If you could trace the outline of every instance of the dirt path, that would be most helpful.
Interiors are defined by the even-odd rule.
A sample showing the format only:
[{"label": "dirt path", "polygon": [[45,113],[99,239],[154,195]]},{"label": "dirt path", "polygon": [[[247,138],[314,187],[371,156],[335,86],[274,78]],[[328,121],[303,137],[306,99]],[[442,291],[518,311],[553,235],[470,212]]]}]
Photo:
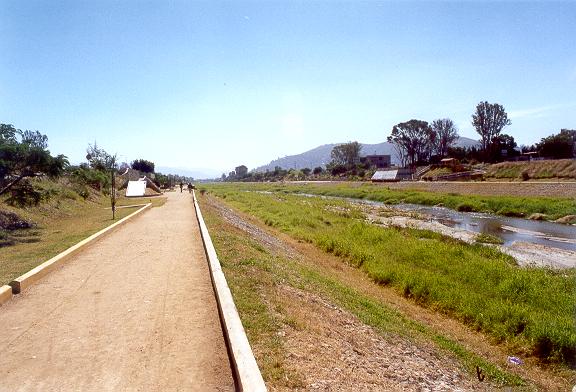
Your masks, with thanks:
[{"label": "dirt path", "polygon": [[0,391],[30,390],[137,391],[174,390],[222,391],[233,390],[233,382],[204,253],[190,194],[169,192],[166,204],[145,213],[82,252],[61,269],[52,273],[34,286],[0,308]]}]

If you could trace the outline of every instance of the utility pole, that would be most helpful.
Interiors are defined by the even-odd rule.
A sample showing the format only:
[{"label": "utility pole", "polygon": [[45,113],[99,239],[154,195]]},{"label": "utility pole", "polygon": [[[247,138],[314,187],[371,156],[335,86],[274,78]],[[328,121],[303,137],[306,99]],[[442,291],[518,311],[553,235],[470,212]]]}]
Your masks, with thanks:
[{"label": "utility pole", "polygon": [[115,220],[116,198],[115,178],[116,162],[116,155],[112,156],[110,156],[110,164],[111,184],[111,188],[110,195],[112,214],[112,219]]}]

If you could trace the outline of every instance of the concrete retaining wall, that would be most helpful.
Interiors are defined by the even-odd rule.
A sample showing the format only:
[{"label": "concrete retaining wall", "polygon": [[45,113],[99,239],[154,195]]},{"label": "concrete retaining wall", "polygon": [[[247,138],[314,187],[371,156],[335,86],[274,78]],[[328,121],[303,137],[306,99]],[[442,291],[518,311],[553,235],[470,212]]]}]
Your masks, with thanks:
[{"label": "concrete retaining wall", "polygon": [[237,390],[255,392],[267,391],[265,384],[251,349],[223,272],[207,228],[204,222],[196,197],[195,192],[193,192],[193,199],[204,247],[208,261],[224,334],[230,355],[236,384]]}]

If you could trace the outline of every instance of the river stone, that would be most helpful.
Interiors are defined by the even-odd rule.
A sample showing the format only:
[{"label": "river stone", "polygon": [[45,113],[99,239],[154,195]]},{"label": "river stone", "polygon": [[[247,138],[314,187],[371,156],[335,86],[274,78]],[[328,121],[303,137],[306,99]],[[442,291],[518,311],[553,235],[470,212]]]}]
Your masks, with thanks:
[{"label": "river stone", "polygon": [[527,218],[530,220],[539,220],[537,221],[543,220],[547,220],[548,216],[546,214],[538,213],[533,213]]},{"label": "river stone", "polygon": [[576,215],[568,215],[566,216],[565,216],[556,220],[555,222],[558,223],[568,224],[572,224],[576,223]]}]

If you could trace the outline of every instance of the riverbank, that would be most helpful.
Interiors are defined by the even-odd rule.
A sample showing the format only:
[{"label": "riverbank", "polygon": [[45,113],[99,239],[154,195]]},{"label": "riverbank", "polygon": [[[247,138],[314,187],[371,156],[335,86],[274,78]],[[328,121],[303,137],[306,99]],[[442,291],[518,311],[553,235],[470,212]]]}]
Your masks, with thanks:
[{"label": "riverbank", "polygon": [[[419,213],[418,214],[410,213],[391,207],[387,207],[364,204],[359,204],[369,223],[382,225],[388,227],[410,228],[421,230],[429,230],[457,240],[471,244],[478,243],[478,233],[468,230],[448,226],[433,220],[431,216]],[[544,267],[557,269],[576,268],[576,252],[522,241],[516,241],[508,246],[493,244],[486,246],[492,246],[504,253],[513,257],[521,267]]]},{"label": "riverbank", "polygon": [[[432,206],[441,205],[458,211],[471,212],[483,212],[506,216],[527,218],[534,214],[540,214],[542,218],[551,221],[576,214],[576,183],[574,183],[574,193],[566,193],[559,197],[548,197],[521,195],[511,196],[513,187],[507,183],[493,184],[491,188],[483,189],[497,189],[502,195],[463,194],[452,192],[450,186],[470,186],[466,184],[410,182],[404,183],[382,184],[347,182],[336,183],[334,182],[316,183],[240,183],[221,185],[231,187],[238,190],[263,191],[269,191],[285,193],[300,193],[371,200],[391,204],[405,203]],[[421,186],[432,187],[426,191],[416,190],[409,187]],[[483,183],[472,183],[476,187],[484,187]],[[557,185],[547,184],[549,190]],[[393,189],[402,185],[407,189]],[[571,182],[566,191],[572,188]]]},{"label": "riverbank", "polygon": [[340,258],[344,262],[361,270],[377,284],[392,287],[404,296],[424,306],[449,315],[477,330],[485,332],[498,342],[507,342],[514,354],[537,358],[546,362],[570,364],[574,356],[576,337],[572,328],[574,304],[574,268],[559,272],[544,268],[518,268],[514,259],[492,247],[465,243],[428,230],[379,227],[366,222],[365,215],[355,204],[344,200],[324,199],[317,197],[305,197],[278,192],[269,193],[255,192],[229,185],[210,185],[209,191],[233,206],[256,217],[264,224]]}]

